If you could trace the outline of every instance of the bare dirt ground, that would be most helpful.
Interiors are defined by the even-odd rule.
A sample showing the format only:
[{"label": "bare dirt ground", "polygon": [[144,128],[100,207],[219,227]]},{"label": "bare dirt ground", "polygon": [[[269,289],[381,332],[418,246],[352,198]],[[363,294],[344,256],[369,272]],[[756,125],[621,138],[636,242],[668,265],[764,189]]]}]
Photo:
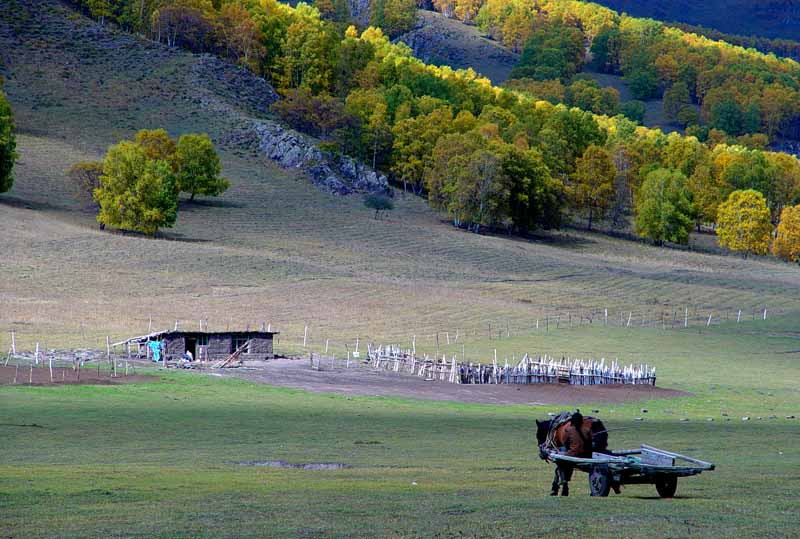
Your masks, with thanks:
[{"label": "bare dirt ground", "polygon": [[415,376],[373,370],[367,366],[347,369],[338,364],[334,367],[327,366],[323,359],[321,370],[312,369],[307,359],[277,359],[267,363],[265,367],[256,369],[238,369],[226,371],[223,375],[235,377],[276,386],[289,387],[313,392],[365,396],[398,397],[431,400],[489,404],[568,405],[591,403],[619,403],[689,395],[684,392],[656,387],[624,385],[614,386],[524,385],[459,385],[436,381],[427,381]]},{"label": "bare dirt ground", "polygon": [[101,371],[98,376],[97,369],[90,367],[85,367],[81,370],[79,380],[77,372],[70,368],[53,368],[53,382],[50,378],[50,372],[48,368],[35,367],[31,370],[29,365],[20,366],[12,365],[4,366],[0,365],[0,386],[7,385],[32,385],[36,386],[53,385],[71,385],[80,384],[103,385],[111,385],[140,382],[150,382],[158,379],[150,375],[139,375],[119,373],[117,377],[111,377],[108,372]]}]

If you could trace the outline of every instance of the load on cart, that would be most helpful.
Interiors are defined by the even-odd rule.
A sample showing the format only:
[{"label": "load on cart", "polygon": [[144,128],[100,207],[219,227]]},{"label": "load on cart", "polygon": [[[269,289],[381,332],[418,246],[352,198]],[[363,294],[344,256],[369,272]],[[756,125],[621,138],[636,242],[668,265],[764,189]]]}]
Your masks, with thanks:
[{"label": "load on cart", "polygon": [[557,464],[551,494],[568,496],[571,477],[575,469],[588,473],[591,496],[607,496],[611,490],[618,494],[622,485],[635,484],[654,484],[659,495],[664,498],[675,496],[678,478],[694,475],[715,469],[713,464],[694,458],[642,444],[639,449],[612,451],[608,449],[607,429],[598,418],[584,417],[579,411],[574,413],[563,412],[552,419],[544,421],[537,420],[537,439],[540,457],[544,460]]}]

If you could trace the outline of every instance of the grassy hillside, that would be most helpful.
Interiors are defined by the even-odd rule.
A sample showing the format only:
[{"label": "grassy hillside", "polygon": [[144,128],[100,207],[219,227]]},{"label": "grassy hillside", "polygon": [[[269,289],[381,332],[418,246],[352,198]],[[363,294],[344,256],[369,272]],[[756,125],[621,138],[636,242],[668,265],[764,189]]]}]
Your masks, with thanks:
[{"label": "grassy hillside", "polygon": [[754,2],[747,0],[716,0],[701,2],[689,0],[670,0],[655,2],[636,0],[593,0],[598,3],[621,12],[626,12],[631,15],[652,18],[665,21],[677,21],[710,27],[725,32],[736,34],[795,39],[800,29],[797,3],[789,1],[772,1]]},{"label": "grassy hillside", "polygon": [[[796,267],[765,260],[749,260],[659,249],[641,244],[570,231],[544,234],[531,241],[516,238],[479,236],[451,228],[419,198],[401,196],[396,210],[377,222],[358,198],[338,199],[314,189],[304,177],[279,169],[248,149],[227,142],[237,127],[232,115],[215,113],[202,105],[197,89],[208,80],[196,77],[199,57],[105,31],[55,1],[23,3],[25,9],[2,13],[0,30],[9,97],[18,116],[20,158],[15,188],[3,197],[0,222],[6,237],[0,284],[4,307],[0,315],[0,345],[7,347],[8,330],[15,328],[26,347],[38,340],[96,343],[108,333],[121,336],[146,330],[151,315],[157,328],[203,317],[212,325],[255,324],[264,319],[296,335],[307,321],[318,333],[332,336],[429,334],[454,327],[484,328],[487,323],[529,328],[539,316],[583,309],[655,310],[692,305],[704,311],[768,306],[774,310],[800,309],[800,274]],[[75,161],[100,158],[106,146],[138,129],[164,126],[174,135],[189,131],[208,131],[221,147],[223,170],[234,186],[219,201],[183,204],[177,226],[163,239],[153,240],[99,231],[92,217],[67,196],[64,172]],[[237,92],[214,89],[222,100]]]},{"label": "grassy hillside", "polygon": [[518,55],[514,53],[496,41],[489,38],[475,26],[467,25],[438,13],[425,10],[418,10],[416,28],[410,32],[397,38],[412,47],[415,56],[427,63],[438,65],[447,65],[455,69],[463,69],[472,68],[498,85],[507,79],[510,72],[518,60]]}]

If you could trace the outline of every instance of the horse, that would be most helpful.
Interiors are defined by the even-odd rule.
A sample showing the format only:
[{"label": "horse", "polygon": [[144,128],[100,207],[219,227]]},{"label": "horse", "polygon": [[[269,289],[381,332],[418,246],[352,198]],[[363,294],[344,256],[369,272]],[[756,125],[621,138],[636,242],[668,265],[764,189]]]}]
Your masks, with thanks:
[{"label": "horse", "polygon": [[[585,417],[578,411],[572,414],[563,413],[553,420],[536,421],[540,457],[544,460],[549,460],[549,452],[553,450],[563,452],[568,456],[582,458],[591,458],[593,452],[602,453],[609,453],[607,431],[601,420],[589,416]],[[569,490],[568,485],[575,465],[560,460],[556,464],[555,476],[552,485],[551,496],[557,496],[561,485],[561,496],[569,496]]]}]

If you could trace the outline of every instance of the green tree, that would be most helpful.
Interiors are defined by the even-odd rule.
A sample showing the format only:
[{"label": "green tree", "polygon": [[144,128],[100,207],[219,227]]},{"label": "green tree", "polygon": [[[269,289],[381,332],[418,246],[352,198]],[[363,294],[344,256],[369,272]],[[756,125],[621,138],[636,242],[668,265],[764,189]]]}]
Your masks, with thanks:
[{"label": "green tree", "polygon": [[676,120],[680,111],[686,106],[690,104],[691,100],[688,87],[684,82],[677,82],[663,93],[663,109],[665,116],[671,120]]},{"label": "green tree", "polygon": [[500,150],[501,156],[501,171],[508,180],[510,188],[509,210],[512,222],[519,229],[525,231],[534,230],[539,227],[551,228],[560,226],[563,184],[559,181],[552,178],[541,154],[538,150],[525,150],[506,143]]},{"label": "green tree", "polygon": [[502,223],[508,217],[511,189],[508,179],[502,172],[500,156],[489,148],[475,150],[470,154],[463,154],[452,160],[453,179],[446,188],[449,197],[448,210],[457,222],[475,225],[495,226]]},{"label": "green tree", "polygon": [[640,236],[650,238],[655,244],[660,245],[665,241],[682,244],[688,243],[689,233],[693,225],[693,209],[691,199],[691,193],[686,185],[687,179],[681,172],[665,169],[658,169],[649,173],[640,188],[636,203],[635,229]]},{"label": "green tree", "polygon": [[0,193],[6,192],[12,188],[14,179],[13,174],[13,167],[17,157],[16,148],[16,140],[14,134],[14,130],[15,126],[11,106],[0,88]]},{"label": "green tree", "polygon": [[94,191],[94,197],[100,208],[97,220],[101,225],[153,235],[162,227],[169,227],[174,224],[177,216],[177,200],[175,184],[175,177],[169,164],[161,160],[149,160],[140,146],[130,141],[124,141],[109,148],[103,164],[103,174],[100,178],[100,187]]},{"label": "green tree", "polygon": [[639,124],[643,123],[646,112],[646,107],[643,101],[637,100],[631,100],[621,104],[619,109],[620,113],[630,119],[630,120]]},{"label": "green tree", "polygon": [[413,28],[416,20],[416,0],[384,0],[384,5],[383,26],[381,26],[387,36],[393,37],[409,31]]},{"label": "green tree", "polygon": [[112,16],[110,0],[87,0],[87,6],[92,17],[99,20],[101,25],[103,25],[106,17]]},{"label": "green tree", "polygon": [[605,29],[598,34],[592,42],[591,48],[592,58],[592,66],[599,71],[607,73],[617,73],[619,69],[621,42],[621,37],[619,29],[615,27]]},{"label": "green tree", "polygon": [[[382,93],[377,90],[355,90],[348,95],[346,102],[345,110],[360,120],[361,142],[358,146],[364,149],[361,156],[371,160],[373,171],[377,168],[379,154],[383,156],[391,147],[391,127],[389,123],[387,103]],[[381,163],[385,160],[381,158]]]},{"label": "green tree", "polygon": [[615,192],[614,188],[617,171],[609,153],[601,147],[591,144],[577,161],[575,170],[569,190],[573,206],[580,211],[585,212],[587,219],[587,228],[591,231],[594,218],[603,218],[614,200]]},{"label": "green tree", "polygon": [[204,134],[190,134],[181,136],[176,147],[175,156],[177,175],[177,185],[180,192],[190,193],[190,200],[194,200],[195,195],[218,196],[230,187],[228,180],[220,176],[220,163],[219,158],[208,135]]},{"label": "green tree", "polygon": [[724,203],[720,205],[717,214],[717,232],[719,244],[732,250],[742,252],[744,257],[749,253],[760,254],[766,254],[772,230],[770,215],[764,196],[759,192],[752,189],[733,191]]},{"label": "green tree", "polygon": [[744,132],[744,114],[737,102],[731,99],[727,99],[716,103],[711,108],[711,119],[710,123],[712,127],[723,131],[729,135],[734,136],[738,136]]},{"label": "green tree", "polygon": [[686,127],[699,124],[699,111],[694,107],[690,105],[684,105],[678,112],[676,118],[677,122],[682,126]]},{"label": "green tree", "polygon": [[650,70],[644,69],[639,69],[630,73],[625,76],[625,80],[631,92],[636,99],[645,100],[652,98],[658,95],[658,84],[656,74]]},{"label": "green tree", "polygon": [[406,184],[411,184],[414,190],[418,193],[422,192],[425,168],[430,164],[432,153],[438,139],[442,135],[452,131],[453,125],[452,109],[448,107],[439,107],[426,114],[413,118],[409,118],[396,123],[393,129],[393,159],[392,172]]},{"label": "green tree", "polygon": [[695,211],[695,219],[698,232],[702,223],[712,223],[716,222],[718,208],[730,190],[730,186],[725,182],[714,175],[711,167],[705,164],[701,164],[695,168],[694,172],[689,179],[688,186],[692,194],[693,203]]}]

